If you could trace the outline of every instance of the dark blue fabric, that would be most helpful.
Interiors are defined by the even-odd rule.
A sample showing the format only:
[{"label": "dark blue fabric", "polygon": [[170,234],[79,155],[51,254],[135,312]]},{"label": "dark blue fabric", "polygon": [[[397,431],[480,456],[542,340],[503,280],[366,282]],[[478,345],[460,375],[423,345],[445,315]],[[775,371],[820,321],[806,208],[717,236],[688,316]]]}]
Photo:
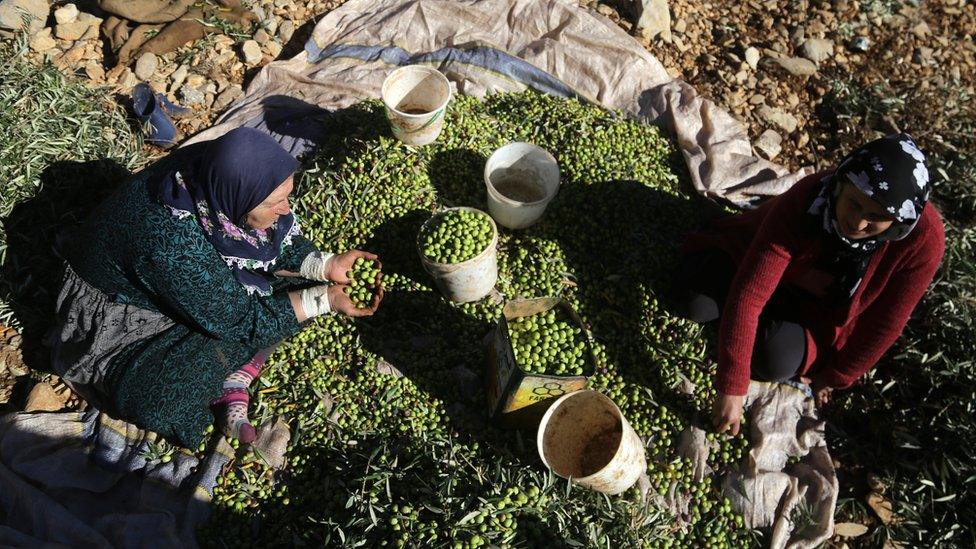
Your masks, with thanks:
[{"label": "dark blue fabric", "polygon": [[310,63],[316,63],[329,58],[353,58],[368,62],[381,59],[386,63],[396,66],[456,62],[479,67],[508,77],[539,92],[561,97],[583,99],[570,87],[557,78],[522,59],[492,47],[478,46],[468,48],[446,47],[433,51],[413,54],[399,47],[362,46],[341,44],[330,46],[324,49],[320,48],[310,38],[305,47]]},{"label": "dark blue fabric", "polygon": [[279,217],[276,223],[267,230],[255,230],[246,226],[245,219],[248,213],[262,202],[285,180],[298,169],[299,163],[268,134],[252,128],[237,128],[215,140],[193,147],[182,154],[179,160],[152,182],[151,189],[161,202],[178,212],[188,212],[195,216],[207,239],[221,255],[239,282],[249,290],[265,295],[270,294],[275,262],[285,241],[292,236],[296,221],[292,213]]}]

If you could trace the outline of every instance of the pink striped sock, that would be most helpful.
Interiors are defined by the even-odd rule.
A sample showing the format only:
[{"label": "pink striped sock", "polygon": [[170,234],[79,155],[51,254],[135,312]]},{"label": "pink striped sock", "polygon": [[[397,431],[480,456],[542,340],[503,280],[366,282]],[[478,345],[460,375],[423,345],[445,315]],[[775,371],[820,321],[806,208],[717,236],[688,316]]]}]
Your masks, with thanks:
[{"label": "pink striped sock", "polygon": [[247,416],[249,401],[248,389],[253,380],[259,377],[267,357],[267,353],[259,353],[238,370],[230,374],[223,382],[221,396],[211,403],[211,408],[223,414],[214,414],[223,419],[220,423],[222,432],[230,438],[236,438],[245,443],[251,443],[256,437],[256,430],[250,422]]}]

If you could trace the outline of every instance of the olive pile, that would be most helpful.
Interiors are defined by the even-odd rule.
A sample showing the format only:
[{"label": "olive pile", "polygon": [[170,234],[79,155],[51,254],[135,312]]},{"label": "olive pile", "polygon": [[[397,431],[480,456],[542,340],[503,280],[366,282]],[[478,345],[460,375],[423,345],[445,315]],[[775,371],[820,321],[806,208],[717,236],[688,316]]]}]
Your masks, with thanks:
[{"label": "olive pile", "polygon": [[[327,140],[305,162],[293,204],[308,238],[327,251],[368,249],[383,257],[384,300],[375,316],[358,320],[332,315],[317,319],[278,347],[252,392],[251,419],[259,424],[281,415],[292,429],[284,468],[276,470],[244,448],[215,491],[213,525],[200,533],[203,546],[259,545],[393,547],[745,547],[755,542],[722,496],[717,481],[693,482],[691,464],[675,456],[682,430],[709,416],[715,366],[708,353],[704,328],[671,315],[662,303],[682,235],[702,223],[702,210],[678,182],[684,170],[678,153],[658,130],[584,103],[530,93],[453,98],[439,140],[424,148],[410,149],[376,128],[387,128],[381,102],[369,101],[332,114]],[[636,488],[610,499],[557,478],[539,464],[534,444],[485,420],[483,339],[501,316],[502,304],[489,298],[474,303],[452,304],[431,287],[417,254],[419,228],[436,212],[458,205],[485,210],[484,163],[494,150],[510,141],[531,141],[554,153],[564,176],[559,192],[538,224],[521,231],[498,232],[498,291],[506,298],[562,297],[570,303],[591,336],[586,345],[588,384],[612,398],[647,445],[650,488],[658,494],[678,493],[690,499],[687,515],[675,517],[655,505],[644,505]],[[559,313],[551,326],[532,316],[536,330],[515,321],[518,340],[527,335],[544,371],[577,366],[579,327],[559,342]],[[708,464],[719,473],[736,464],[744,452],[747,432],[735,437],[717,436],[718,446]],[[471,254],[487,247],[490,238],[468,248]]]},{"label": "olive pile", "polygon": [[350,282],[343,290],[350,298],[357,309],[364,309],[370,307],[378,289],[381,270],[377,262],[360,257],[355,260],[352,268],[346,274]]},{"label": "olive pile", "polygon": [[519,318],[509,322],[509,332],[517,363],[528,373],[563,375],[583,375],[586,364],[586,342],[579,327],[558,317],[556,307],[544,313]]},{"label": "olive pile", "polygon": [[455,209],[436,215],[419,235],[420,245],[424,255],[432,261],[445,264],[454,264],[464,262],[481,254],[493,241],[493,227],[486,213]]}]

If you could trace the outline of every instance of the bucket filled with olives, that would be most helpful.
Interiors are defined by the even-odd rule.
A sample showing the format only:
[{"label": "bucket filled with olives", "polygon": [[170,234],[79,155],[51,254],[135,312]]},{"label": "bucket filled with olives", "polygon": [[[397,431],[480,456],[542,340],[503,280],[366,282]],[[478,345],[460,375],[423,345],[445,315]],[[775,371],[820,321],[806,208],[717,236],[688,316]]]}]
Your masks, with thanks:
[{"label": "bucket filled with olives", "polygon": [[448,209],[434,215],[422,226],[417,239],[418,251],[424,268],[433,278],[436,286],[446,298],[459,303],[478,301],[488,295],[494,287],[497,280],[497,252],[498,232],[496,224],[487,213],[473,208],[458,207]]}]

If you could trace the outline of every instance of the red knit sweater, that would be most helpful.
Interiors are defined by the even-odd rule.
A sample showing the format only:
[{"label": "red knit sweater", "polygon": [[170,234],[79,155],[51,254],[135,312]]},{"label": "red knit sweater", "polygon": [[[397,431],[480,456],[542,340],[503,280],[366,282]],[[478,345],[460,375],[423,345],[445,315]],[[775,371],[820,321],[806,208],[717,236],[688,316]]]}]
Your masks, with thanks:
[{"label": "red knit sweater", "polygon": [[[760,313],[778,286],[783,283],[804,287],[823,275],[814,268],[818,255],[827,241],[819,218],[807,213],[816,193],[819,180],[826,172],[806,177],[785,193],[768,201],[755,210],[717,221],[712,230],[692,235],[682,248],[686,251],[717,247],[727,252],[738,265],[720,321],[717,389],[727,395],[744,395],[748,388],[752,355]],[[801,372],[813,375],[830,387],[846,388],[872,367],[900,335],[912,311],[933,279],[944,252],[944,231],[941,217],[932,204],[928,204],[914,230],[903,240],[884,243],[872,256],[863,279],[850,301],[842,306],[831,307],[814,301],[797,312],[807,330],[809,357]]]}]

